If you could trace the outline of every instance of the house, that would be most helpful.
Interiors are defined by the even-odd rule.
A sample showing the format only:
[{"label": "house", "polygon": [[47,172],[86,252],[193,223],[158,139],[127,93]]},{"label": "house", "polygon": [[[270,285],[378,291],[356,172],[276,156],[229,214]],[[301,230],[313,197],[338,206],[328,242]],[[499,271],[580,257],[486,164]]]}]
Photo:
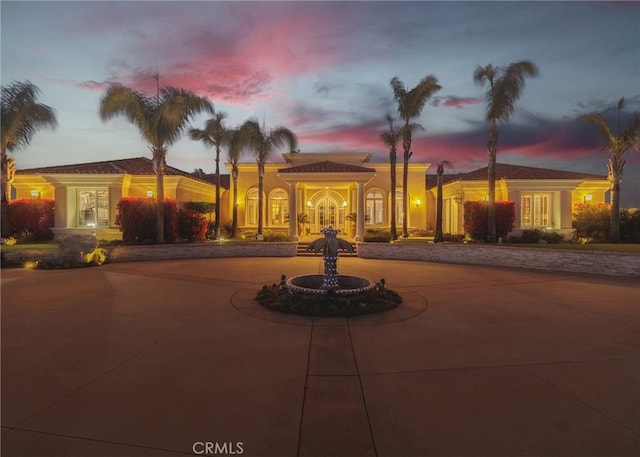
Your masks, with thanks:
[{"label": "house", "polygon": [[[567,236],[572,235],[572,212],[575,204],[585,202],[598,203],[605,202],[606,195],[609,190],[609,184],[605,176],[558,170],[497,163],[496,168],[496,201],[513,201],[515,205],[515,227],[512,233],[517,234],[526,229],[536,228],[553,230]],[[443,176],[443,233],[464,234],[463,205],[465,201],[484,200],[488,198],[487,166],[470,172]],[[437,189],[435,176],[430,176],[427,187],[429,188],[427,205],[428,209],[429,229],[435,228],[435,213]]]},{"label": "house", "polygon": [[[285,232],[296,240],[302,227],[304,234],[318,234],[321,228],[329,225],[356,239],[362,239],[366,229],[389,229],[391,201],[395,197],[397,228],[401,229],[405,216],[402,205],[402,164],[397,165],[397,188],[394,196],[390,191],[390,164],[370,162],[372,154],[355,152],[307,153],[293,152],[282,154],[284,163],[266,163],[263,184],[263,226],[265,230]],[[156,192],[156,180],[151,159],[137,158],[17,170],[11,182],[15,198],[55,198],[55,226],[53,230],[56,235],[91,232],[101,239],[116,239],[122,237],[116,222],[117,202],[123,197],[153,197]],[[582,201],[603,202],[609,186],[605,176],[504,164],[497,164],[496,200],[514,200],[516,209],[516,231],[534,227],[551,228],[562,233],[571,233],[572,205]],[[231,220],[234,204],[238,211],[238,225],[241,230],[255,231],[258,224],[258,180],[257,163],[240,163],[235,202],[229,175],[221,175],[221,222],[226,225]],[[488,193],[487,170],[483,168],[467,173],[444,176],[443,196],[444,200],[443,227],[445,233],[463,234],[463,201],[483,200]],[[425,186],[428,163],[411,162],[408,171],[407,225],[411,233],[424,233],[435,228],[435,179],[431,175]],[[180,208],[190,201],[215,202],[215,174],[189,173],[167,165],[164,178],[164,196],[175,200]],[[298,223],[299,215],[308,221],[300,227]]]},{"label": "house", "polygon": [[[117,205],[121,197],[154,197],[156,190],[156,180],[152,160],[143,157],[136,158],[17,170],[12,181],[13,193],[14,198],[42,198],[55,199],[55,226],[52,230],[56,236],[92,232],[101,240],[121,239],[122,235],[116,223]],[[198,177],[170,166],[166,166],[164,178],[164,198],[175,199],[179,204],[190,201],[214,201],[215,188],[206,177]]]}]

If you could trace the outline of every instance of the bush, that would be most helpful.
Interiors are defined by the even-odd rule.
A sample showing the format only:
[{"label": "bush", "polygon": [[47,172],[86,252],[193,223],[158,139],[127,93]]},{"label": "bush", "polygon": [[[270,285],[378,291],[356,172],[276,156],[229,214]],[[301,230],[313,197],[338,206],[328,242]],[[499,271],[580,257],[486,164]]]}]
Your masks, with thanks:
[{"label": "bush", "polygon": [[215,210],[215,203],[206,202],[202,201],[197,201],[195,202],[191,201],[184,204],[184,209],[195,211],[199,213],[204,214],[213,213]]},{"label": "bush", "polygon": [[542,236],[542,240],[545,241],[550,244],[557,244],[563,241],[564,237],[561,233],[550,231],[546,232],[543,232]]},{"label": "bush", "polygon": [[54,239],[54,235],[50,228],[54,226],[54,209],[55,201],[52,199],[19,199],[10,202],[8,208],[8,216],[11,235],[17,237],[21,242],[38,241],[46,241]]},{"label": "bush", "polygon": [[203,215],[203,214],[197,211],[188,209],[178,211],[178,229],[179,237],[189,242],[205,241],[208,229],[208,221]]},{"label": "bush", "polygon": [[622,209],[620,215],[620,240],[626,242],[640,243],[640,209],[634,208],[629,209]]},{"label": "bush", "polygon": [[[155,199],[147,198],[141,198],[125,197],[120,200],[117,206],[118,212],[116,222],[120,227],[123,234],[123,241],[131,243],[146,244],[153,244],[156,240],[157,236],[156,223],[156,212],[157,204]],[[176,241],[178,234],[178,215],[175,200],[164,199],[164,234],[165,242],[172,243]]]},{"label": "bush", "polygon": [[367,229],[363,237],[363,242],[367,242],[390,243],[392,239],[390,231],[379,230],[375,229]]},{"label": "bush", "polygon": [[603,241],[608,239],[610,222],[610,205],[605,203],[579,203],[574,205],[572,226],[576,231],[575,236],[578,238],[589,238],[595,241]]},{"label": "bush", "polygon": [[231,238],[233,234],[233,224],[232,220],[228,220],[222,222],[220,230],[220,234],[228,238]]},{"label": "bush", "polygon": [[266,232],[263,236],[264,241],[269,242],[286,242],[290,241],[290,237],[287,233],[277,232]]},{"label": "bush", "polygon": [[[464,226],[465,234],[474,241],[487,240],[488,210],[489,203],[486,201],[466,201],[464,204]],[[495,216],[496,232],[498,237],[505,237],[514,229],[515,215],[515,203],[510,201],[495,202]]]}]

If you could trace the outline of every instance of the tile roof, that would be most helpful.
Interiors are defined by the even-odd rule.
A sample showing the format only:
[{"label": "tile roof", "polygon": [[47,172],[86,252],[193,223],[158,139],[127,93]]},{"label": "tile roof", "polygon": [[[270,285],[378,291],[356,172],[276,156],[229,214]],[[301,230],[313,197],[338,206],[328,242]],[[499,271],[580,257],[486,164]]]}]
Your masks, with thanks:
[{"label": "tile roof", "polygon": [[[213,185],[217,184],[216,183],[216,178],[215,173],[203,173],[205,174],[197,173],[190,174],[197,179],[203,180]],[[226,189],[230,189],[230,175],[220,173],[220,184],[222,188]]]},{"label": "tile roof", "polygon": [[341,173],[364,172],[370,173],[371,172],[375,172],[375,168],[370,168],[354,165],[340,163],[329,161],[324,161],[316,163],[305,164],[288,168],[279,169],[279,173]]},{"label": "tile roof", "polygon": [[[607,176],[577,172],[549,169],[500,163],[496,163],[496,179],[517,180],[554,180],[558,179],[567,180],[606,180]],[[488,167],[484,167],[467,173],[447,174],[443,175],[443,184],[458,181],[479,181],[487,179]],[[436,179],[434,175],[428,175],[427,182],[427,188],[435,187]]]},{"label": "tile roof", "polygon": [[[24,175],[29,174],[119,174],[142,175],[155,175],[152,160],[144,157],[85,163],[44,167],[18,170],[15,173]],[[189,173],[167,165],[165,168],[165,175],[188,177],[197,180],[215,184],[215,177],[213,174],[211,179],[207,179],[207,175],[201,176]],[[221,184],[224,188],[225,179],[221,175]],[[227,176],[227,187],[228,189],[228,174]]]}]

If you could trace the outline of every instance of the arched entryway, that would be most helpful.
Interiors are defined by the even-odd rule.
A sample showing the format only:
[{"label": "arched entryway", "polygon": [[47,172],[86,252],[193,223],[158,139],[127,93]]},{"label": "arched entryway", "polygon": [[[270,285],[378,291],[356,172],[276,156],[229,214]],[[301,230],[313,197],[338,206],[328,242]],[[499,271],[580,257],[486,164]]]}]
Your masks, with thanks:
[{"label": "arched entryway", "polygon": [[346,221],[345,217],[347,213],[348,203],[344,196],[338,192],[330,189],[325,189],[314,193],[309,199],[310,207],[308,204],[309,217],[311,233],[318,233],[323,227],[330,226],[337,228],[345,232],[346,228]]}]

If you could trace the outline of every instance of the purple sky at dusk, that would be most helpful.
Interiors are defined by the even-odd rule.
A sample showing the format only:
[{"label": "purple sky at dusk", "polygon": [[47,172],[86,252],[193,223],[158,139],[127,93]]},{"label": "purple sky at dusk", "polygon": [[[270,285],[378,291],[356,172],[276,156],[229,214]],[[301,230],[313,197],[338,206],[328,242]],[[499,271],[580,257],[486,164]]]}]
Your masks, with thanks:
[{"label": "purple sky at dusk", "polygon": [[[285,125],[297,134],[301,152],[356,151],[373,153],[375,161],[386,161],[387,153],[379,135],[387,128],[385,114],[397,115],[389,82],[396,75],[410,88],[432,73],[443,87],[424,110],[419,120],[426,130],[415,137],[413,161],[434,163],[447,159],[456,167],[448,173],[469,171],[486,165],[483,89],[474,84],[472,73],[479,64],[501,66],[528,58],[538,66],[541,75],[528,80],[511,121],[501,127],[497,161],[606,175],[606,156],[592,126],[575,120],[582,114],[613,109],[620,97],[625,96],[627,117],[640,110],[640,3],[596,2],[75,2],[11,2],[1,1],[1,85],[28,79],[42,89],[40,100],[56,109],[60,126],[54,131],[41,130],[30,145],[14,154],[19,168],[25,168],[151,155],[136,128],[121,118],[102,123],[98,114],[100,98],[110,84],[119,83],[155,94],[154,74],[158,66],[161,85],[179,86],[209,98],[217,111],[227,112],[229,126],[236,126],[255,115],[269,127]],[[169,148],[167,163],[188,172],[198,168],[213,172],[213,151],[185,137]],[[640,206],[640,153],[628,155],[622,191],[622,206]],[[203,128],[206,115],[193,120],[193,127]],[[271,161],[282,161],[278,153]]]}]

